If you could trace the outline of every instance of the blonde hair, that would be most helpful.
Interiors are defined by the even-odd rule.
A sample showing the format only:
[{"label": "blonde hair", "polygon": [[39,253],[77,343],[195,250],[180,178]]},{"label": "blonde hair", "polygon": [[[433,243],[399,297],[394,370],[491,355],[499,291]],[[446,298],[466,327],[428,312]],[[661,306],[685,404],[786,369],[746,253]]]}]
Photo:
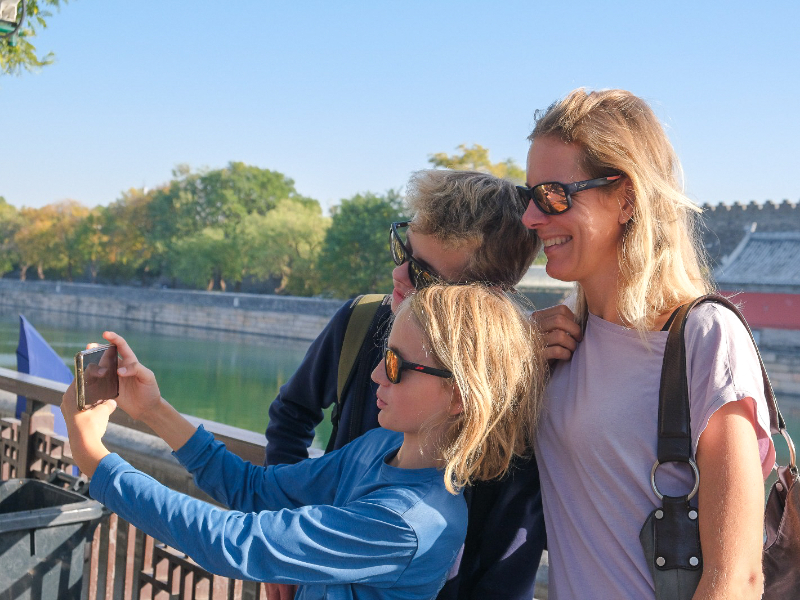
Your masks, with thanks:
[{"label": "blonde hair", "polygon": [[[616,184],[600,190],[604,193],[618,193],[629,181],[632,194],[624,199],[633,207],[632,216],[626,225],[618,251],[620,271],[618,313],[623,322],[641,331],[651,330],[658,316],[689,300],[712,290],[705,255],[698,232],[697,216],[701,211],[682,191],[680,163],[661,125],[646,102],[625,90],[588,91],[576,89],[563,99],[553,103],[541,116],[537,111],[535,128],[528,139],[532,142],[537,138],[553,136],[567,143],[577,144],[582,151],[582,167],[591,179],[621,173],[627,175]],[[587,312],[585,294],[580,284],[576,284],[575,311],[578,322],[585,323]]]},{"label": "blonde hair", "polygon": [[466,245],[474,245],[475,249],[462,275],[462,280],[483,282],[510,288],[517,284],[527,271],[541,246],[537,233],[523,226],[521,219],[525,209],[513,184],[506,180],[478,172],[448,170],[424,170],[413,174],[407,186],[406,201],[413,215],[410,226],[413,231],[434,237],[446,247],[460,248]]},{"label": "blonde hair", "polygon": [[426,348],[443,368],[452,372],[462,405],[462,411],[456,416],[441,440],[440,457],[445,463],[444,470],[445,485],[452,494],[474,480],[489,480],[503,476],[508,470],[514,455],[525,455],[529,452],[541,408],[547,370],[544,355],[544,341],[538,331],[502,291],[477,284],[456,286],[438,285],[427,287],[410,296],[398,309],[398,316],[407,309],[421,328]]}]

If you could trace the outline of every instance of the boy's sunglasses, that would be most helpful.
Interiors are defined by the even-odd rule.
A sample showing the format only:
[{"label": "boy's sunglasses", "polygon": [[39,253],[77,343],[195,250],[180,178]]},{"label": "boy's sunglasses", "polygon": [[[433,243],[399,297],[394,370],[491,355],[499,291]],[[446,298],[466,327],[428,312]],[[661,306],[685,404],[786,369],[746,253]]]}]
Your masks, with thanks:
[{"label": "boy's sunglasses", "polygon": [[425,366],[404,360],[397,351],[386,346],[384,350],[384,359],[386,376],[392,384],[396,384],[400,382],[401,378],[401,372],[404,370],[411,370],[443,378],[450,378],[454,375],[449,371]]},{"label": "boy's sunglasses", "polygon": [[409,263],[409,279],[414,288],[418,290],[436,283],[440,283],[444,280],[428,267],[424,266],[412,256],[403,242],[398,232],[398,228],[403,228],[408,227],[409,223],[408,221],[392,223],[390,230],[390,248],[392,257],[395,264],[399,266],[407,262]]},{"label": "boy's sunglasses", "polygon": [[555,182],[545,182],[532,187],[522,186],[515,186],[526,207],[532,200],[541,212],[550,215],[557,215],[565,212],[572,207],[572,194],[586,190],[604,186],[613,183],[622,177],[622,174],[566,184]]}]

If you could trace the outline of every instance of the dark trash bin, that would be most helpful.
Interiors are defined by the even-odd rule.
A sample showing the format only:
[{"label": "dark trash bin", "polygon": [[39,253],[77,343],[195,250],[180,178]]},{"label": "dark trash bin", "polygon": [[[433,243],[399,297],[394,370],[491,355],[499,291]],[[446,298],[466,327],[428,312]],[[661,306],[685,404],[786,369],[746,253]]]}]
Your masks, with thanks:
[{"label": "dark trash bin", "polygon": [[104,512],[101,504],[78,493],[36,479],[11,479],[0,483],[0,600],[80,599],[81,595],[86,541],[91,537]]}]

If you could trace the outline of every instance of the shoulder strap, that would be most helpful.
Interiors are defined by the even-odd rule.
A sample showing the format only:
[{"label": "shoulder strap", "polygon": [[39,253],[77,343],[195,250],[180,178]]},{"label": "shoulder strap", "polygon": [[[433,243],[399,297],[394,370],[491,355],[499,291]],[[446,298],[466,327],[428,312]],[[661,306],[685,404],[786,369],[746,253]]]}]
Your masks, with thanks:
[{"label": "shoulder strap", "polygon": [[356,364],[358,355],[360,351],[371,323],[385,297],[385,294],[367,294],[358,297],[353,301],[351,315],[347,325],[338,364],[337,393],[337,403],[341,403],[341,397],[347,383],[351,376]]},{"label": "shoulder strap", "polygon": [[769,408],[771,434],[782,434],[789,444],[791,453],[791,464],[796,465],[794,448],[788,433],[761,356],[748,324],[735,305],[726,298],[716,294],[709,294],[698,298],[680,308],[669,330],[669,335],[664,355],[660,388],[658,426],[658,462],[678,461],[687,462],[691,456],[691,434],[688,385],[686,367],[686,352],[684,338],[686,321],[689,313],[694,307],[703,302],[713,302],[724,306],[733,312],[742,322],[749,334],[757,355],[761,367],[765,398]]},{"label": "shoulder strap", "polygon": [[351,313],[346,327],[338,362],[337,387],[336,402],[331,413],[332,431],[325,452],[328,453],[334,449],[338,435],[339,423],[341,418],[343,393],[357,368],[358,360],[368,331],[386,297],[382,294],[366,294],[354,299],[350,307]]}]

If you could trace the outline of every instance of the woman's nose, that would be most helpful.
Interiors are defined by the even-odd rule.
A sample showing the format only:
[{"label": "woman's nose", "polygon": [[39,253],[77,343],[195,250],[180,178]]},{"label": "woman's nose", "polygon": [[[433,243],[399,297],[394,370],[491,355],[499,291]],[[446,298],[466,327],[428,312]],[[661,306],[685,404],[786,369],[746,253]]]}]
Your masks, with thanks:
[{"label": "woman's nose", "polygon": [[548,216],[539,209],[532,200],[530,200],[527,208],[522,217],[523,224],[529,229],[535,229],[545,223],[548,217]]}]

